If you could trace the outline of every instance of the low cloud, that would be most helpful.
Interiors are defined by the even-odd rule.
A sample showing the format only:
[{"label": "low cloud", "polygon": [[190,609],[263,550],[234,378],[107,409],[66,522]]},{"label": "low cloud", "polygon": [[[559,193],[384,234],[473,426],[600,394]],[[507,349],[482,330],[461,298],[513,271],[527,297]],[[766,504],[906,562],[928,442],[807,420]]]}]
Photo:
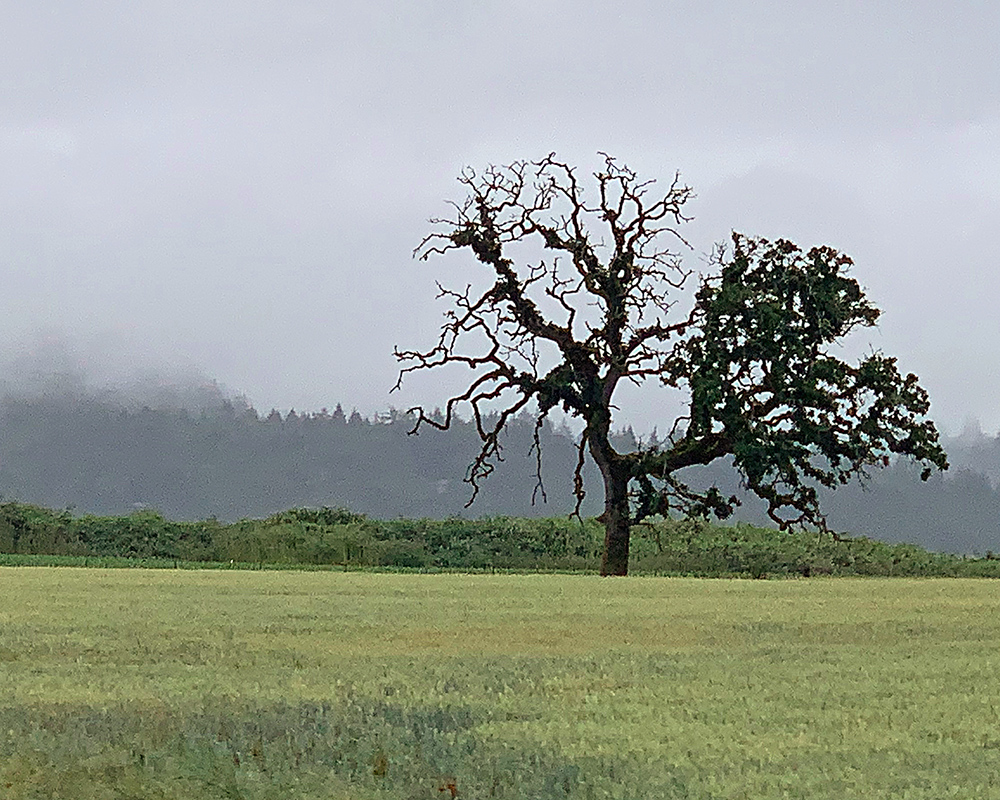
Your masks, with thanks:
[{"label": "low cloud", "polygon": [[129,346],[119,339],[113,341],[92,336],[89,340],[52,330],[36,333],[8,347],[6,352],[0,354],[0,393],[4,398],[43,399],[54,401],[100,401],[128,408],[183,409],[194,412],[216,408],[226,401],[245,407],[250,406],[245,397],[228,389],[190,364],[173,364],[147,347],[144,353],[136,344]]}]

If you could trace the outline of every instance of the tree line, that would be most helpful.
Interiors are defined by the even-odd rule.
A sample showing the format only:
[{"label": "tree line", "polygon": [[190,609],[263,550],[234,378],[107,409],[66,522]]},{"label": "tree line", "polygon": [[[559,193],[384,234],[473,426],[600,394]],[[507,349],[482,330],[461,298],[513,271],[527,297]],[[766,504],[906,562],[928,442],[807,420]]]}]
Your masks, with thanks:
[{"label": "tree line", "polygon": [[[290,507],[347,507],[372,519],[445,519],[449,517],[566,517],[573,508],[572,479],[578,443],[570,431],[548,422],[540,431],[545,499],[535,492],[534,421],[517,418],[500,439],[504,459],[469,508],[470,489],[462,480],[481,443],[472,423],[459,417],[448,432],[428,430],[411,437],[413,417],[391,410],[371,418],[339,409],[314,413],[262,413],[234,399],[202,412],[167,409],[135,408],[78,395],[42,398],[8,397],[0,403],[0,497],[81,514],[127,515],[139,509],[154,509],[175,520],[265,518]],[[822,496],[831,530],[894,542],[912,542],[940,551],[981,554],[1000,549],[1000,493],[983,472],[1000,470],[1000,439],[982,437],[946,442],[953,469],[922,483],[916,468],[901,460],[876,473],[866,490],[856,481]],[[737,474],[724,462],[689,472],[692,485],[718,485],[724,492],[741,493]],[[743,492],[744,502],[736,511],[736,519],[767,526],[767,512]],[[636,447],[637,437],[627,428],[614,436],[622,452]],[[584,519],[600,513],[600,493],[594,491],[581,509]],[[583,476],[589,485],[600,486],[596,469],[588,462]]]},{"label": "tree line", "polygon": [[[476,520],[459,518],[374,520],[341,508],[295,508],[264,518],[225,523],[214,520],[177,522],[148,509],[117,517],[72,514],[14,502],[0,503],[0,564],[163,567],[359,569],[497,571],[599,571],[603,546],[603,527],[597,519],[488,517]],[[861,537],[836,540],[821,533],[800,531],[781,533],[744,523],[722,525],[700,520],[662,520],[640,527],[630,554],[630,570],[635,573],[714,577],[917,576],[1000,577],[1000,560],[991,553],[980,559],[935,552],[910,544],[890,544]]]},{"label": "tree line", "polygon": [[77,395],[64,397],[8,398],[0,403],[0,496],[11,499],[98,514],[126,514],[138,508],[155,508],[171,518],[191,520],[213,517],[225,520],[267,516],[285,508],[305,506],[345,506],[374,517],[445,517],[461,513],[548,516],[570,513],[571,475],[565,468],[574,448],[571,436],[550,425],[541,431],[547,503],[539,494],[532,506],[533,475],[536,467],[530,421],[513,425],[503,440],[506,464],[469,512],[464,509],[470,497],[462,478],[479,445],[470,423],[459,425],[452,434],[408,436],[413,418],[393,410],[368,418],[341,410],[260,414],[247,404],[231,399],[214,408],[193,413],[182,409],[129,408],[94,397]]}]

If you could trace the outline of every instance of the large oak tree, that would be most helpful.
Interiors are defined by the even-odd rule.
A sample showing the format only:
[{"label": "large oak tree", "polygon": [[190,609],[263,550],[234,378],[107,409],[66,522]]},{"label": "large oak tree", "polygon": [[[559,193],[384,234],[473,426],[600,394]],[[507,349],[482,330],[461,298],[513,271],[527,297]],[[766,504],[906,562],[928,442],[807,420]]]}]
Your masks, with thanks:
[{"label": "large oak tree", "polygon": [[[678,470],[730,456],[744,486],[767,502],[770,515],[782,529],[798,524],[825,528],[816,487],[834,487],[884,464],[895,454],[921,461],[925,480],[933,467],[948,468],[935,426],[927,417],[929,398],[913,373],[902,377],[894,359],[874,351],[852,366],[830,352],[852,329],[875,326],[880,313],[848,273],[852,260],[826,245],[805,251],[789,241],[755,239],[734,233],[731,244],[717,248],[711,260],[713,274],[701,276],[693,294],[681,291],[692,272],[684,270],[677,249],[686,244],[679,231],[691,190],[675,178],[664,191],[607,155],[588,193],[574,168],[551,155],[539,161],[463,172],[459,179],[468,195],[417,248],[418,257],[468,250],[487,269],[488,285],[478,290],[438,288],[450,305],[437,343],[428,350],[397,350],[401,374],[459,364],[470,371],[467,387],[448,400],[442,415],[416,408],[415,433],[424,425],[447,430],[460,406],[469,406],[484,445],[466,475],[475,493],[501,457],[500,433],[515,414],[534,413],[538,428],[556,407],[583,421],[575,483],[577,510],[584,495],[582,468],[588,452],[603,476],[606,535],[601,574],[627,574],[631,526],[654,515],[731,515],[738,500],[712,488],[698,492],[678,477]],[[667,440],[620,453],[612,444],[614,396],[622,381],[652,381],[686,392],[686,413],[674,420]]]}]

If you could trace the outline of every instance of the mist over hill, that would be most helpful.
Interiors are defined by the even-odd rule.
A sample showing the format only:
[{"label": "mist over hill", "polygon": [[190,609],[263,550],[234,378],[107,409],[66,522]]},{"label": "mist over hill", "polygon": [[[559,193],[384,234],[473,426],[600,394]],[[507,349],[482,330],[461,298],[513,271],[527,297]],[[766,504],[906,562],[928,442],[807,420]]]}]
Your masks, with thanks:
[{"label": "mist over hill", "polygon": [[[428,430],[410,437],[413,419],[394,410],[370,419],[336,408],[315,413],[261,414],[248,405],[228,398],[212,409],[130,408],[101,397],[80,396],[8,397],[0,403],[0,493],[5,497],[57,508],[70,507],[81,513],[119,514],[150,506],[175,519],[197,519],[213,516],[226,520],[265,515],[296,506],[344,506],[373,517],[445,517],[461,513],[480,515],[556,516],[572,511],[572,466],[575,462],[575,444],[568,433],[546,425],[541,432],[543,488],[535,491],[536,456],[532,449],[533,422],[526,418],[516,420],[502,440],[504,462],[484,486],[472,509],[464,510],[472,491],[463,478],[480,445],[472,423],[461,421],[447,434]],[[595,491],[583,511],[597,514],[600,495]],[[597,487],[595,471],[587,482]]]},{"label": "mist over hill", "polygon": [[[530,418],[515,419],[502,439],[504,461],[484,484],[473,506],[466,508],[472,489],[462,480],[480,445],[472,422],[459,420],[448,433],[427,429],[411,437],[412,418],[395,410],[367,418],[340,408],[310,413],[260,413],[243,398],[228,396],[219,385],[199,379],[194,386],[147,383],[144,394],[129,390],[99,390],[71,377],[52,383],[51,375],[40,391],[9,390],[0,402],[0,497],[85,513],[122,514],[150,506],[175,519],[262,517],[290,507],[341,505],[376,518],[443,518],[454,515],[560,516],[573,511],[572,474],[577,457],[572,432],[546,423],[541,432],[543,491],[538,488]],[[904,462],[876,472],[867,487],[856,483],[822,494],[832,530],[895,542],[914,542],[936,550],[965,553],[1000,551],[1000,493],[994,483],[1000,474],[1000,439],[968,431],[945,442],[953,466],[949,473],[921,483],[917,469]],[[713,483],[744,498],[735,518],[768,525],[764,504],[740,490],[737,476],[726,463],[689,471],[693,485]],[[597,470],[587,462],[583,514],[599,514],[603,501]],[[629,429],[620,434],[619,447],[634,446],[634,437]]]}]

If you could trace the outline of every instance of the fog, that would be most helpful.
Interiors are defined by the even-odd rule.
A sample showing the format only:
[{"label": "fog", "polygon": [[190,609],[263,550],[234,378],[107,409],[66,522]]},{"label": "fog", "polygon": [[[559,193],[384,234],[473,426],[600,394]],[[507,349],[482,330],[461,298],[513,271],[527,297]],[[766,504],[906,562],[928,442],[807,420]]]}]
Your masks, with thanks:
[{"label": "fog", "polygon": [[[353,406],[364,412],[442,401],[449,386],[432,376],[389,396],[397,372],[392,346],[424,347],[436,337],[442,307],[434,302],[435,280],[462,286],[477,269],[466,260],[414,261],[410,255],[447,199],[460,200],[459,169],[557,153],[587,173],[607,150],[645,176],[668,181],[677,170],[693,188],[690,266],[704,270],[704,254],[731,230],[836,247],[855,257],[855,275],[884,312],[880,326],[852,348],[880,347],[920,377],[933,398],[932,415],[946,432],[956,433],[973,417],[991,434],[1000,428],[1000,331],[994,309],[1000,271],[991,236],[1000,219],[1000,8],[991,3],[876,5],[851,1],[820,9],[789,3],[515,2],[437,3],[431,8],[384,2],[82,2],[25,2],[7,10],[0,73],[0,353],[5,385],[113,390],[138,402],[198,404],[206,397],[244,395],[258,410]],[[664,425],[669,403],[658,393],[628,392],[619,419],[641,431]]]},{"label": "fog", "polygon": [[237,407],[247,407],[250,401],[244,396],[229,389],[191,364],[185,364],[149,350],[124,349],[120,340],[74,338],[59,330],[48,330],[21,341],[0,359],[0,397],[34,402],[55,401],[83,402],[117,407],[127,410],[141,409],[202,411],[216,409],[226,400]]}]

